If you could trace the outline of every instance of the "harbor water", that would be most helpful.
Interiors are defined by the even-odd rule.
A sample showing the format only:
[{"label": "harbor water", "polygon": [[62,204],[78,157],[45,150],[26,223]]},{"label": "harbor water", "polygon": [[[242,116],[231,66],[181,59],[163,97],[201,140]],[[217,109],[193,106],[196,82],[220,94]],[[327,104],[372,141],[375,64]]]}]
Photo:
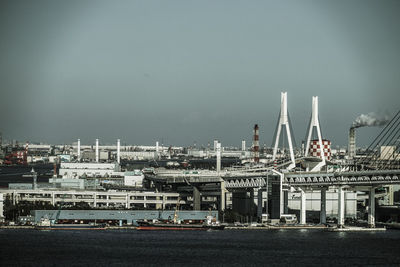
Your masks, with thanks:
[{"label": "harbor water", "polygon": [[40,231],[29,229],[0,229],[0,260],[1,266],[141,266],[145,265],[166,266],[196,266],[200,265],[255,266],[294,265],[298,266],[345,265],[353,265],[366,266],[370,265],[387,266],[400,266],[400,231],[391,230],[380,232],[330,232],[310,229],[294,230],[235,230],[213,231],[150,231],[124,230],[89,231]]}]

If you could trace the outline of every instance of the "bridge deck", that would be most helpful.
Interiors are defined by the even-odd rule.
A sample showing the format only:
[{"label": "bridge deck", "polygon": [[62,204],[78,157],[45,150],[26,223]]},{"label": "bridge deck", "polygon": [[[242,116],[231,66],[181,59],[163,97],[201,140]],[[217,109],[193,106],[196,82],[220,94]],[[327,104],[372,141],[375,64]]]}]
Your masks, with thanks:
[{"label": "bridge deck", "polygon": [[381,170],[377,171],[366,171],[352,172],[316,173],[288,173],[284,175],[284,183],[294,186],[309,185],[322,185],[320,186],[329,185],[361,185],[384,184],[400,184],[399,176],[400,174],[400,170]]}]

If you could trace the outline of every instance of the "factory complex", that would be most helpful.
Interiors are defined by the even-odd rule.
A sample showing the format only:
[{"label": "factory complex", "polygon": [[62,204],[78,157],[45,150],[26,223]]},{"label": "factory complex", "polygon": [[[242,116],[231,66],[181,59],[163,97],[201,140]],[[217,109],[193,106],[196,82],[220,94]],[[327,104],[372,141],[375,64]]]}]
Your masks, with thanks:
[{"label": "factory complex", "polygon": [[349,127],[349,148],[333,149],[332,141],[322,137],[318,112],[318,97],[312,97],[312,113],[306,135],[307,139],[297,149],[293,141],[287,103],[287,93],[282,93],[280,114],[272,148],[259,145],[259,123],[249,132],[253,141],[249,147],[243,139],[239,147],[223,147],[221,140],[215,140],[206,147],[183,147],[165,146],[159,142],[152,146],[121,145],[120,139],[116,140],[115,145],[100,145],[100,139],[96,139],[93,145],[81,144],[80,138],[68,145],[25,144],[21,146],[16,142],[0,143],[0,183],[5,180],[0,189],[0,216],[3,223],[36,224],[44,218],[51,219],[53,223],[82,223],[105,222],[121,225],[132,225],[141,220],[159,220],[170,221],[177,216],[183,221],[203,221],[210,214],[226,223],[257,223],[261,224],[282,223],[290,216],[300,225],[336,223],[340,228],[350,221],[365,221],[371,227],[375,227],[375,220],[399,222],[400,188],[399,172],[400,164],[399,150],[395,141],[397,132],[391,129],[398,127],[397,120],[388,121],[382,124],[392,126],[382,138],[365,150],[356,149],[356,128],[377,125],[376,121],[369,125],[364,119]]}]

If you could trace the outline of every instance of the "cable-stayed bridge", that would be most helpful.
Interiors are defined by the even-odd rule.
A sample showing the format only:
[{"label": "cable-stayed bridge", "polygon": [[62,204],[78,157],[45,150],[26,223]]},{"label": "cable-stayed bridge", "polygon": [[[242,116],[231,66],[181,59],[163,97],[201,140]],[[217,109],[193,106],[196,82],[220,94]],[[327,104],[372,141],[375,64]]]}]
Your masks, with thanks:
[{"label": "cable-stayed bridge", "polygon": [[[275,144],[273,160],[268,164],[247,167],[222,169],[217,167],[217,171],[204,170],[190,171],[163,171],[145,175],[148,179],[154,182],[183,187],[192,187],[194,196],[199,194],[199,189],[206,188],[219,191],[221,202],[220,208],[224,211],[225,192],[235,190],[259,190],[268,185],[268,179],[279,181],[280,187],[279,215],[284,213],[287,194],[288,191],[296,191],[301,193],[300,223],[305,224],[306,198],[305,192],[309,190],[317,190],[321,192],[321,223],[326,223],[325,209],[326,205],[326,191],[334,189],[338,194],[338,225],[343,227],[344,221],[345,191],[368,191],[370,200],[375,199],[375,189],[382,186],[400,184],[400,155],[398,148],[400,141],[400,110],[374,140],[368,148],[366,154],[354,158],[351,162],[350,167],[333,169],[326,168],[329,163],[323,155],[323,150],[321,149],[322,160],[308,156],[306,151],[304,156],[293,158],[293,149],[288,158],[280,159],[276,157],[276,144]],[[290,128],[287,112],[286,95],[283,94],[280,119],[278,127]],[[318,117],[318,99],[313,97],[313,112],[310,125],[309,139],[314,126],[320,133]],[[370,226],[375,227],[374,201],[370,201],[368,221]],[[311,171],[306,171],[300,166],[306,161],[315,163]],[[321,135],[318,133],[319,142],[322,143]],[[280,141],[277,136],[276,141]]]}]

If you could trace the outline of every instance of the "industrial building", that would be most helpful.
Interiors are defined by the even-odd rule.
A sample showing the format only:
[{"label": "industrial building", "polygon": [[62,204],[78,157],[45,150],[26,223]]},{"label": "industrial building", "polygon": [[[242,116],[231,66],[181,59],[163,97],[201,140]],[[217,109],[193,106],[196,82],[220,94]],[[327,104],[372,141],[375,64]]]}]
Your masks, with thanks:
[{"label": "industrial building", "polygon": [[[178,193],[137,192],[105,191],[91,191],[85,190],[81,191],[73,190],[16,190],[4,189],[0,191],[4,199],[8,197],[11,199],[14,204],[22,201],[38,202],[39,201],[47,202],[53,205],[72,206],[82,202],[85,203],[94,208],[106,208],[147,209],[170,209],[176,206],[179,195]],[[185,204],[185,200],[181,200],[181,204]]]},{"label": "industrial building", "polygon": [[[357,204],[361,199],[368,208],[370,223],[374,225],[374,201],[365,201],[374,198],[379,199],[378,204],[394,205],[394,193],[398,188],[398,173],[394,171],[381,176],[380,168],[399,167],[397,146],[393,142],[383,143],[358,155],[355,140],[355,129],[364,125],[352,125],[349,134],[349,145],[347,153],[344,149],[332,149],[331,141],[322,136],[318,112],[318,96],[313,96],[310,122],[302,148],[296,149],[288,111],[287,92],[282,92],[281,97],[281,106],[273,149],[260,148],[259,124],[254,124],[252,131],[252,146],[246,149],[246,141],[242,141],[240,148],[222,147],[220,140],[214,140],[213,146],[199,148],[195,145],[188,148],[165,146],[156,141],[155,146],[122,146],[119,138],[115,145],[101,145],[97,138],[94,145],[81,145],[80,138],[70,146],[54,146],[32,145],[32,150],[36,150],[37,154],[30,154],[27,145],[18,156],[24,162],[39,161],[45,150],[49,150],[48,161],[54,161],[54,174],[48,183],[37,183],[35,171],[24,177],[33,177],[33,183],[9,183],[9,189],[0,191],[6,198],[10,197],[14,203],[21,201],[43,201],[56,205],[72,206],[83,202],[96,209],[142,209],[167,210],[176,206],[180,196],[180,203],[195,210],[210,208],[218,210],[223,213],[228,208],[239,214],[259,218],[265,213],[276,219],[290,211],[300,212],[300,224],[306,224],[306,211],[321,213],[321,223],[326,223],[326,217],[338,217],[340,225],[344,223],[344,218],[355,218],[357,214]],[[133,160],[146,160],[146,166],[137,167],[138,163]],[[370,161],[356,163],[361,159]],[[280,144],[289,146],[280,148]]]}]

